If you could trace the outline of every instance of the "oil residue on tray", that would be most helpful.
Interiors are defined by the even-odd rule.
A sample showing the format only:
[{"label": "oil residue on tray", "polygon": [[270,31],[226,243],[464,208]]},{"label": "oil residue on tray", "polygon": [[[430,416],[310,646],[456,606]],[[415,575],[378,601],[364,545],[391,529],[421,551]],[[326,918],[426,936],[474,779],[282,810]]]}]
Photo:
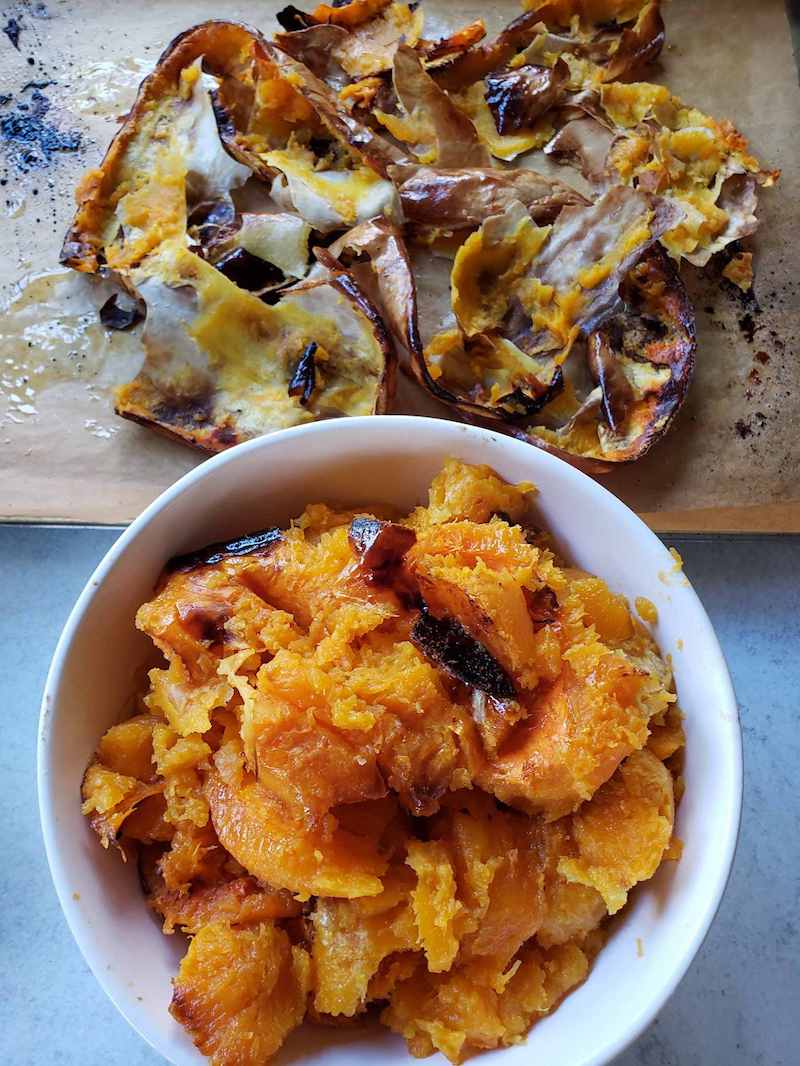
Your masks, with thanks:
[{"label": "oil residue on tray", "polygon": [[[59,270],[33,277],[23,284],[0,315],[0,422],[18,423],[38,415],[37,398],[43,390],[64,381],[84,381],[88,391],[103,403],[102,416],[111,410],[110,387],[135,375],[142,360],[142,350],[137,331],[115,333],[105,330],[99,322],[97,309],[113,290],[107,282],[86,277],[69,270]],[[84,426],[96,435],[99,423]]]},{"label": "oil residue on tray", "polygon": [[100,117],[116,116],[130,107],[140,83],[153,67],[152,61],[129,56],[117,62],[98,61],[80,69],[74,76],[74,86],[68,92],[66,101],[71,110]]}]

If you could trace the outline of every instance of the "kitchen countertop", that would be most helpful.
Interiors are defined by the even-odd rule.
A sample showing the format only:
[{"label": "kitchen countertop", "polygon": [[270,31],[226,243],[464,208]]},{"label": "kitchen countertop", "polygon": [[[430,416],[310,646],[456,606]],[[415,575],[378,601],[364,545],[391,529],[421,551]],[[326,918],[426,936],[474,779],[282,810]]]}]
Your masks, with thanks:
[{"label": "kitchen countertop", "polygon": [[[731,882],[712,930],[683,983],[651,1028],[617,1062],[617,1066],[785,1066],[796,1063],[800,1038],[800,844],[797,769],[800,764],[800,580],[800,537],[676,537],[665,539],[676,546],[720,636],[737,691],[744,735],[745,791],[742,830]],[[6,725],[0,765],[4,785],[0,828],[0,1062],[13,1066],[155,1066],[163,1061],[127,1025],[94,982],[62,918],[44,857],[35,789],[35,746],[39,701],[47,667],[63,622],[91,571],[120,532],[114,529],[0,525],[0,586],[7,604],[0,616],[0,668]]]}]

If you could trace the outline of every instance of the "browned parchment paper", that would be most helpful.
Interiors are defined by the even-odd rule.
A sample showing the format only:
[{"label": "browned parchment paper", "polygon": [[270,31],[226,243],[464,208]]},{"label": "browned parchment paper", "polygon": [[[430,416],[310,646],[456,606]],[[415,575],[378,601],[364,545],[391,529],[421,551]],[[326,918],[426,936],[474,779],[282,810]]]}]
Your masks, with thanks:
[{"label": "browned parchment paper", "polygon": [[[239,18],[272,32],[278,3],[268,0],[238,4],[221,0],[139,0],[135,3],[94,0],[34,0],[3,5],[4,17],[15,16],[21,27],[18,50],[0,36],[0,96],[12,94],[0,108],[0,117],[32,118],[28,138],[0,141],[0,299],[12,306],[0,318],[0,517],[110,523],[128,521],[168,485],[201,459],[194,452],[113,416],[109,389],[135,371],[138,355],[135,338],[106,334],[96,323],[95,308],[103,298],[57,270],[57,254],[72,208],[72,189],[81,172],[99,160],[140,79],[173,35],[204,18]],[[800,174],[797,129],[800,94],[783,0],[674,0],[666,8],[669,45],[658,68],[649,75],[708,113],[733,120],[765,163],[784,171],[780,184],[762,196],[761,227],[751,242],[757,267],[756,294],[760,310],[749,309],[729,291],[689,268],[684,273],[698,306],[698,369],[688,402],[668,437],[642,460],[604,478],[609,487],[660,530],[800,530],[800,371],[796,357],[800,320],[795,251],[800,237]],[[425,0],[429,34],[482,15],[492,31],[518,13],[516,0],[487,4]],[[406,381],[398,395],[397,410],[446,416],[447,412]],[[42,167],[41,135],[46,146],[61,146]]]}]

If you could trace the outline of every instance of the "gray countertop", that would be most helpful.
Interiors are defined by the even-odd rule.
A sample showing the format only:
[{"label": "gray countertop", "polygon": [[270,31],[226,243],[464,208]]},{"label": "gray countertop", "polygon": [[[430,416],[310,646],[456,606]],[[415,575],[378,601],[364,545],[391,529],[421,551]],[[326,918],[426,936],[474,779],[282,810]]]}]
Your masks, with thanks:
[{"label": "gray countertop", "polygon": [[[742,829],[732,879],[709,937],[679,989],[652,1027],[617,1061],[620,1066],[793,1066],[800,1061],[800,828],[797,775],[800,764],[800,537],[668,538],[681,551],[687,572],[707,608],[726,653],[738,696],[744,736],[745,793]],[[0,841],[0,1062],[14,1066],[153,1066],[162,1061],[124,1022],[93,980],[67,930],[51,884],[40,834],[35,787],[35,743],[39,700],[49,660],[67,613],[96,563],[118,535],[118,530],[0,525],[0,584],[6,604],[0,615],[0,659],[5,725],[0,762],[4,782]]]}]

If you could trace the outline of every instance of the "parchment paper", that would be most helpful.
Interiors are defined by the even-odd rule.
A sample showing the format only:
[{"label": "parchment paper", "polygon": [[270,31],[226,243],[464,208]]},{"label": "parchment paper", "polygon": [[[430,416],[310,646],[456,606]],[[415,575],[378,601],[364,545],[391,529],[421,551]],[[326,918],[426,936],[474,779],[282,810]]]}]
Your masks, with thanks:
[{"label": "parchment paper", "polygon": [[[202,458],[194,452],[113,416],[109,387],[131,375],[138,357],[135,341],[123,334],[109,335],[96,324],[93,310],[103,295],[79,290],[61,271],[24,289],[24,281],[57,267],[58,250],[72,210],[72,190],[81,172],[98,161],[145,71],[175,34],[204,18],[239,18],[272,32],[277,2],[230,3],[225,0],[138,0],[135,4],[94,0],[7,3],[1,17],[14,17],[20,26],[19,51],[6,36],[0,37],[0,101],[0,124],[10,116],[34,117],[33,146],[13,138],[0,144],[0,299],[16,301],[0,321],[0,517],[108,523],[129,521],[161,491]],[[800,240],[800,176],[797,128],[800,92],[782,0],[674,0],[665,10],[669,43],[659,67],[648,76],[712,115],[733,120],[765,164],[784,171],[779,186],[762,194],[759,231],[750,242],[756,261],[756,301],[749,304],[689,267],[683,273],[698,306],[698,372],[688,400],[672,432],[648,456],[605,477],[604,483],[660,530],[800,531],[800,451],[795,441],[800,419],[800,370],[796,355],[800,324],[795,250]],[[442,0],[424,0],[431,31],[484,16],[491,32],[519,12],[514,2],[455,4]],[[448,412],[406,381],[395,409],[449,417]]]}]

